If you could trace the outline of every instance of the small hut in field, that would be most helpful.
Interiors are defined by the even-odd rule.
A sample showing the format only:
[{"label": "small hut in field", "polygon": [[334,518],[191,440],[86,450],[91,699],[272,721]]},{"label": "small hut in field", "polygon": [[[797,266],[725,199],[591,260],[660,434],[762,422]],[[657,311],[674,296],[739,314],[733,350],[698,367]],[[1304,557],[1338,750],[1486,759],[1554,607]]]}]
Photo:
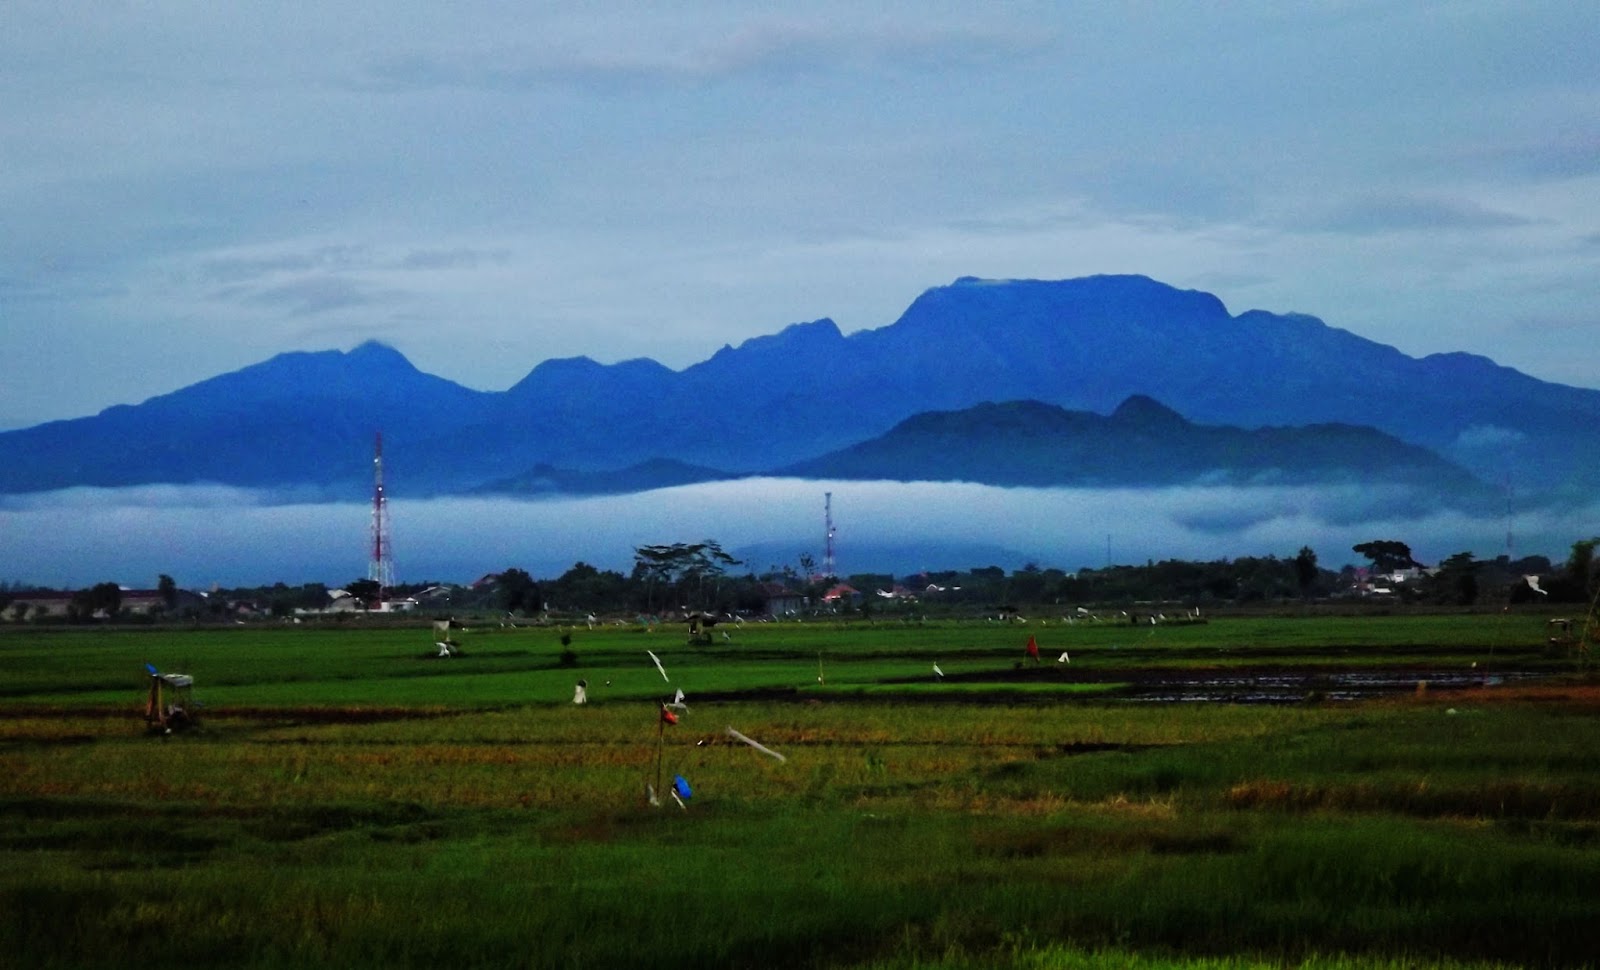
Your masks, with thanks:
[{"label": "small hut in field", "polygon": [[146,664],[150,679],[145,718],[152,731],[170,733],[174,730],[193,726],[198,722],[192,695],[193,679],[190,675],[178,673],[160,673],[153,666]]}]

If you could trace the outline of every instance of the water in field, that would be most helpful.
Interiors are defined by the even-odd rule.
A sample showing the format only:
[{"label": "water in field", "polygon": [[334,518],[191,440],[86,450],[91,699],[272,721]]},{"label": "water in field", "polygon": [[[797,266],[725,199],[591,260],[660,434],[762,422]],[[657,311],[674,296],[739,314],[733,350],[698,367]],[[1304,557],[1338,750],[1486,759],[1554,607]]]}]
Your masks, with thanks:
[{"label": "water in field", "polygon": [[[1103,685],[1103,689],[1078,695],[1083,699],[1096,701],[1117,700],[1150,704],[1211,702],[1273,704],[1358,700],[1398,694],[1472,690],[1543,680],[1554,676],[1552,669],[1533,667],[1500,667],[1491,672],[1470,667],[1334,668],[1323,667],[1251,666],[1221,670],[1145,669],[1100,669],[1080,675],[1066,675],[1065,683]],[[981,694],[983,684],[993,684],[998,698],[1020,682],[1037,681],[1035,668],[963,673],[948,679],[965,686],[962,696],[969,700]],[[906,683],[905,678],[885,683]]]},{"label": "water in field", "polygon": [[1327,671],[1257,670],[1236,673],[1198,672],[1192,675],[1174,671],[1130,684],[1115,695],[1133,701],[1167,703],[1219,701],[1237,703],[1289,703],[1320,700],[1356,700],[1385,695],[1426,691],[1456,691],[1542,679],[1551,675],[1548,670],[1498,670],[1490,676],[1473,670],[1373,670]]}]

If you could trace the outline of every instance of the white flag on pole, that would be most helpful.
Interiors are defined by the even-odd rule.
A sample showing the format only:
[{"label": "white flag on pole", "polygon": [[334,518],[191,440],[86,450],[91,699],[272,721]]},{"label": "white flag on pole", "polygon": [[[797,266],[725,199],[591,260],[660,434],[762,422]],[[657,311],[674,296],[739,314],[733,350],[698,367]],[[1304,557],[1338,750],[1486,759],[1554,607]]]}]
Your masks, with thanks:
[{"label": "white flag on pole", "polygon": [[646,651],[662,676],[664,680],[671,682],[659,658],[651,651]]},{"label": "white flag on pole", "polygon": [[746,744],[758,751],[782,762],[786,761],[785,756],[768,748],[729,726],[727,730],[728,736]]}]

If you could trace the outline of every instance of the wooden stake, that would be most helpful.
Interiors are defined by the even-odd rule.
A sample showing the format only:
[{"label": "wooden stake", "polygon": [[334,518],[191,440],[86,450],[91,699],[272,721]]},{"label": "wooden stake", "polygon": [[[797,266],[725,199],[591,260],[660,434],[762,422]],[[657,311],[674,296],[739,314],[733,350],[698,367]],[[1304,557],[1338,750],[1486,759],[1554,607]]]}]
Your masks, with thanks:
[{"label": "wooden stake", "polygon": [[659,793],[661,789],[662,762],[664,747],[664,734],[665,720],[662,714],[663,709],[658,707],[658,756],[654,790]]}]

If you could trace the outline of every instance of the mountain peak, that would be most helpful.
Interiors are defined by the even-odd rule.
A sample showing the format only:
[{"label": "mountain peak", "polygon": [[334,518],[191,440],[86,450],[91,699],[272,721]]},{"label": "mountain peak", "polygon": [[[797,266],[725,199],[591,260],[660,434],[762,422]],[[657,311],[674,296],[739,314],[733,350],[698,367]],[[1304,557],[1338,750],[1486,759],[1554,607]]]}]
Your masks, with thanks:
[{"label": "mountain peak", "polygon": [[264,361],[202,381],[187,388],[151,399],[156,402],[188,399],[188,391],[219,392],[225,401],[238,400],[257,394],[269,397],[293,397],[355,382],[421,374],[409,360],[396,349],[375,340],[367,340],[351,350],[295,351],[280,353]]},{"label": "mountain peak", "polygon": [[1117,422],[1145,427],[1156,427],[1173,428],[1190,425],[1189,421],[1176,411],[1146,395],[1136,394],[1129,397],[1113,411],[1110,417]]},{"label": "mountain peak", "polygon": [[585,355],[579,355],[565,358],[549,358],[535,365],[530,374],[542,374],[546,375],[559,374],[574,374],[583,375],[592,374],[602,369],[604,365]]},{"label": "mountain peak", "polygon": [[1063,280],[957,278],[952,284],[923,291],[894,326],[907,325],[914,329],[963,330],[981,323],[986,330],[1003,323],[1008,331],[1025,330],[1051,334],[1073,329],[1084,336],[1134,325],[1158,334],[1225,323],[1232,319],[1221,299],[1207,292],[1181,289],[1141,275],[1101,275]]},{"label": "mountain peak", "polygon": [[368,339],[359,344],[344,355],[349,359],[364,361],[380,361],[390,363],[400,361],[409,362],[402,353],[390,345],[376,339]]},{"label": "mountain peak", "polygon": [[611,392],[644,398],[655,395],[674,375],[669,368],[650,358],[633,358],[612,364],[602,364],[587,356],[548,359],[538,364],[521,380],[507,391],[508,398],[525,402],[543,401],[547,404],[580,399],[595,388],[608,387]]},{"label": "mountain peak", "polygon": [[807,350],[822,346],[832,346],[842,339],[842,334],[837,325],[832,319],[824,317],[814,321],[789,324],[777,333],[749,338],[740,344],[737,349],[726,345],[719,351],[718,355],[742,352],[772,352],[791,353],[798,350]]}]

